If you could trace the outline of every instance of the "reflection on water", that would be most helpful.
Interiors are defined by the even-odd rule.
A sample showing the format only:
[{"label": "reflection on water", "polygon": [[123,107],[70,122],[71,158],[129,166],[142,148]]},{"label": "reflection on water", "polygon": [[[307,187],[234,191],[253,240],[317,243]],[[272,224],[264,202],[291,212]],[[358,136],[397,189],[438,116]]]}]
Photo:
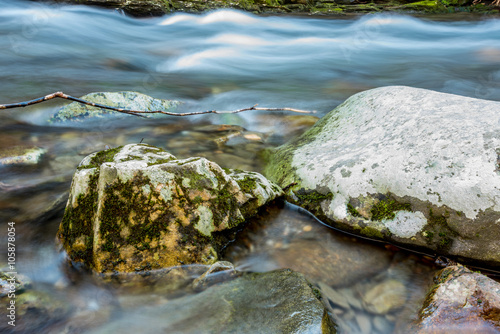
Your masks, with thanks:
[{"label": "reflection on water", "polygon": [[[442,22],[395,15],[370,15],[353,19],[331,20],[306,17],[260,17],[234,11],[219,11],[202,15],[178,14],[149,19],[133,19],[116,12],[79,6],[50,5],[33,2],[0,0],[0,71],[2,78],[0,104],[26,100],[60,90],[77,97],[93,91],[135,90],[159,98],[169,98],[185,101],[180,110],[230,110],[252,106],[291,107],[319,111],[315,116],[257,112],[162,119],[153,121],[131,118],[54,125],[46,122],[64,101],[52,101],[28,108],[2,111],[0,117],[0,155],[13,148],[43,148],[46,153],[36,166],[0,166],[0,220],[16,222],[19,272],[29,278],[35,290],[52,296],[56,300],[49,306],[59,314],[54,323],[45,323],[41,313],[37,331],[76,333],[82,328],[101,326],[138,308],[162,304],[192,293],[188,286],[201,272],[190,273],[188,281],[165,280],[176,284],[174,296],[170,285],[153,284],[150,289],[122,290],[98,282],[82,272],[68,269],[56,248],[54,240],[64,207],[72,174],[83,157],[95,151],[126,144],[142,142],[164,148],[178,157],[203,156],[225,167],[261,171],[265,160],[265,149],[275,147],[305,131],[321,116],[351,95],[362,90],[385,85],[408,85],[475,97],[499,100],[500,20]],[[326,305],[342,331],[350,333],[379,333],[404,332],[404,325],[414,317],[435,268],[418,257],[364,242],[328,229],[290,205],[270,208],[255,219],[226,252],[226,257],[242,271],[265,271],[288,267],[303,272],[322,292]],[[1,238],[0,249],[6,249],[6,240]]]}]

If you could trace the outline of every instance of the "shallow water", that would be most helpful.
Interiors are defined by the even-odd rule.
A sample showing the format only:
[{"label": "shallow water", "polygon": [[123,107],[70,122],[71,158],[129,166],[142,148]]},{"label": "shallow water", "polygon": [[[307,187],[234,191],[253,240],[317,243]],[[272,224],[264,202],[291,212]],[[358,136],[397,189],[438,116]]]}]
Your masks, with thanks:
[{"label": "shallow water", "polygon": [[[434,21],[399,15],[372,15],[343,19],[328,19],[305,17],[259,17],[235,11],[219,11],[203,15],[178,14],[148,19],[132,19],[118,12],[79,6],[67,6],[0,0],[0,73],[1,77],[0,104],[27,100],[60,90],[75,96],[97,91],[135,90],[159,98],[183,100],[182,111],[208,110],[233,110],[258,104],[263,107],[290,107],[317,111],[319,118],[354,93],[370,88],[389,85],[405,85],[500,101],[500,20],[488,18],[463,21]],[[47,291],[72,308],[57,324],[47,324],[46,332],[76,332],[75,328],[97,327],[151,302],[165,303],[162,293],[169,289],[160,285],[157,290],[122,291],[114,286],[101,285],[84,273],[66,267],[54,241],[72,174],[83,156],[98,150],[141,141],[164,148],[179,157],[204,156],[225,167],[262,171],[262,149],[279,145],[301,133],[315,122],[316,117],[285,112],[261,112],[162,119],[152,121],[132,118],[49,125],[47,121],[66,101],[52,101],[27,108],[2,111],[0,115],[0,152],[13,147],[38,146],[48,151],[38,167],[0,167],[0,219],[6,236],[6,221],[16,221],[18,271],[30,278],[35,289]],[[349,333],[388,333],[401,331],[405,323],[413,320],[436,268],[424,258],[360,240],[331,230],[291,205],[267,208],[226,251],[226,258],[243,271],[266,271],[287,267],[301,271],[321,289],[340,330]],[[376,309],[373,294],[383,295],[386,287],[397,293],[388,296],[399,303],[391,310]],[[181,283],[177,290],[177,297],[189,292]],[[0,247],[6,250],[6,240],[2,237]]]}]

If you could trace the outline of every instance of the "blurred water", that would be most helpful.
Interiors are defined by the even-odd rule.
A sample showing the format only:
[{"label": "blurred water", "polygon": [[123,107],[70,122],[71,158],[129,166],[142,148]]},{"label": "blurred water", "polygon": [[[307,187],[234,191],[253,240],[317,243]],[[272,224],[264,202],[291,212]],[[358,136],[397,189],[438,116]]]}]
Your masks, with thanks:
[{"label": "blurred water", "polygon": [[190,100],[195,109],[228,109],[245,107],[258,103],[262,106],[286,106],[311,109],[326,113],[353,93],[370,88],[389,85],[405,85],[488,99],[500,99],[500,19],[452,22],[434,21],[399,15],[370,15],[349,19],[329,19],[302,17],[260,17],[238,11],[224,10],[201,15],[173,14],[158,18],[134,19],[117,12],[80,6],[51,5],[29,2],[0,0],[0,74],[2,79],[1,102],[5,103],[40,96],[60,89],[75,96],[95,91],[135,90],[157,97]]},{"label": "blurred water", "polygon": [[[342,19],[279,16],[261,17],[237,11],[225,10],[201,15],[173,14],[158,18],[134,19],[115,11],[79,6],[50,5],[33,2],[0,0],[0,103],[23,101],[61,90],[76,97],[95,91],[135,90],[155,97],[182,100],[184,110],[229,110],[248,107],[258,103],[262,107],[291,107],[318,111],[317,116],[322,116],[355,92],[388,85],[406,85],[500,101],[500,20],[440,21],[397,15],[372,15]],[[262,171],[258,153],[264,148],[278,145],[304,131],[316,119],[283,113],[254,113],[145,121],[134,118],[122,121],[51,125],[46,121],[65,101],[53,101],[31,107],[0,112],[0,151],[17,146],[37,146],[48,150],[43,162],[35,168],[0,168],[0,220],[15,220],[19,242],[19,272],[30,277],[36,287],[60,291],[62,300],[76,308],[69,323],[89,326],[93,319],[82,321],[91,313],[98,323],[106,323],[111,311],[121,314],[114,304],[139,306],[150,303],[150,295],[131,298],[96,284],[84,275],[67,271],[53,241],[61,218],[64,197],[77,164],[86,155],[96,150],[141,141],[164,148],[180,157],[205,156],[225,167]],[[421,303],[434,267],[409,254],[398,253],[328,230],[288,204],[260,216],[240,239],[228,248],[227,257],[243,270],[265,271],[288,266],[303,271],[312,281],[332,294],[344,296],[350,305],[327,304],[344,332],[359,333],[370,323],[373,333],[397,332],[397,317],[409,322]],[[386,314],[369,313],[367,291],[397,279],[405,288],[399,296],[407,305]],[[0,249],[6,249],[5,240],[1,237]],[[218,127],[210,123],[234,125]],[[331,281],[335,277],[344,281]]]}]

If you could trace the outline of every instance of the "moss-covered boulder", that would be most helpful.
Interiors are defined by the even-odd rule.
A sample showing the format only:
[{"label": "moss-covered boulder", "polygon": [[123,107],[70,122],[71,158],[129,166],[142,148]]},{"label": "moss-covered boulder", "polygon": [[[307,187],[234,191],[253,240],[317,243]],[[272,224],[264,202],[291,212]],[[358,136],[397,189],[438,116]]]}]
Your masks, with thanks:
[{"label": "moss-covered boulder", "polygon": [[94,334],[103,333],[204,333],[211,334],[250,333],[273,334],[277,333],[298,334],[306,333],[329,334],[336,333],[335,326],[319,298],[319,291],[312,288],[302,274],[287,269],[273,272],[247,274],[231,281],[212,286],[200,293],[170,300],[162,305],[147,306],[139,309],[135,308],[102,327],[89,332]]},{"label": "moss-covered boulder", "polygon": [[[100,92],[90,93],[79,98],[92,103],[113,107],[139,111],[160,111],[173,112],[180,103],[180,101],[157,99],[141,93],[128,91],[120,92]],[[48,121],[50,122],[79,121],[94,118],[100,118],[111,115],[122,117],[130,117],[129,115],[106,109],[104,109],[76,102],[73,102],[59,109],[56,114]],[[159,114],[150,114],[149,117],[161,115]]]},{"label": "moss-covered boulder", "polygon": [[409,87],[384,87],[356,94],[323,118],[300,137],[276,150],[266,171],[268,177],[283,187],[291,186],[286,194],[288,200],[307,209],[324,221],[342,229],[375,239],[385,240],[412,248],[456,257],[460,259],[479,261],[491,266],[500,266],[500,159],[500,103],[458,96]]},{"label": "moss-covered boulder", "polygon": [[190,263],[211,264],[217,260],[219,249],[225,245],[226,239],[220,232],[235,228],[258,211],[261,206],[281,195],[282,190],[258,173],[224,169],[204,158],[192,158],[181,160],[161,149],[144,144],[131,144],[92,154],[83,159],[74,175],[68,202],[58,235],[71,260],[83,263],[97,272],[102,273],[143,271]]},{"label": "moss-covered boulder", "polygon": [[409,331],[415,333],[440,333],[444,332],[465,333],[497,333],[500,328],[500,284],[484,275],[473,272],[459,264],[442,269],[434,278],[435,284],[427,296],[419,315],[419,320],[417,325]]}]

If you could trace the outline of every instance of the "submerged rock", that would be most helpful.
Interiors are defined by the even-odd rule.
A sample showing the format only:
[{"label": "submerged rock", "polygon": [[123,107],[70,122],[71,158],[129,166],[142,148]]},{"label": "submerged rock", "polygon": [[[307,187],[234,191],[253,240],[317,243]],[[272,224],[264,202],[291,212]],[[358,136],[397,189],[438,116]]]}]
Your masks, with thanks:
[{"label": "submerged rock", "polygon": [[2,306],[0,309],[0,317],[4,320],[0,322],[0,333],[51,333],[51,326],[63,320],[73,311],[70,305],[58,299],[46,292],[32,289],[31,284],[28,278],[23,276],[11,276],[11,273],[0,271],[0,302]]},{"label": "submerged rock", "polygon": [[436,275],[434,280],[436,284],[429,293],[423,307],[420,312],[420,318],[417,328],[417,333],[442,333],[446,332],[461,333],[497,333],[500,329],[500,283],[493,280],[479,273],[475,273],[460,265],[455,265],[443,269]]},{"label": "submerged rock", "polygon": [[14,147],[9,149],[0,151],[0,166],[32,166],[39,165],[47,152],[47,150],[43,148],[33,147]]},{"label": "submerged rock", "polygon": [[[180,103],[179,101],[158,99],[136,92],[122,91],[124,92],[98,92],[85,95],[79,98],[91,102],[108,106],[140,111],[163,111],[172,112]],[[71,120],[80,120],[97,117],[100,118],[111,114],[122,117],[128,117],[129,115],[106,109],[90,106],[76,102],[61,108],[48,122],[61,122]],[[156,115],[152,113],[150,116]]]},{"label": "submerged rock", "polygon": [[163,305],[137,309],[90,333],[135,333],[139,332],[152,333],[164,332],[168,333],[275,333],[336,333],[334,325],[321,302],[303,275],[289,270],[282,270],[273,272],[248,274],[228,282],[213,286],[198,294],[193,295],[168,301]]},{"label": "submerged rock", "polygon": [[224,169],[204,158],[190,158],[181,160],[161,149],[144,144],[132,144],[92,154],[83,159],[74,176],[68,202],[58,235],[71,260],[83,263],[98,273],[107,273],[145,271],[190,263],[211,264],[217,261],[219,251],[228,241],[220,232],[234,228],[256,213],[261,206],[281,195],[283,191],[258,173]]},{"label": "submerged rock", "polygon": [[272,157],[266,172],[269,178],[283,187],[292,185],[287,194],[288,200],[309,210],[322,220],[340,228],[369,237],[465,259],[473,259],[492,266],[500,266],[500,173],[500,103],[458,96],[409,87],[384,87],[356,94],[327,115],[302,136],[279,148]]}]

